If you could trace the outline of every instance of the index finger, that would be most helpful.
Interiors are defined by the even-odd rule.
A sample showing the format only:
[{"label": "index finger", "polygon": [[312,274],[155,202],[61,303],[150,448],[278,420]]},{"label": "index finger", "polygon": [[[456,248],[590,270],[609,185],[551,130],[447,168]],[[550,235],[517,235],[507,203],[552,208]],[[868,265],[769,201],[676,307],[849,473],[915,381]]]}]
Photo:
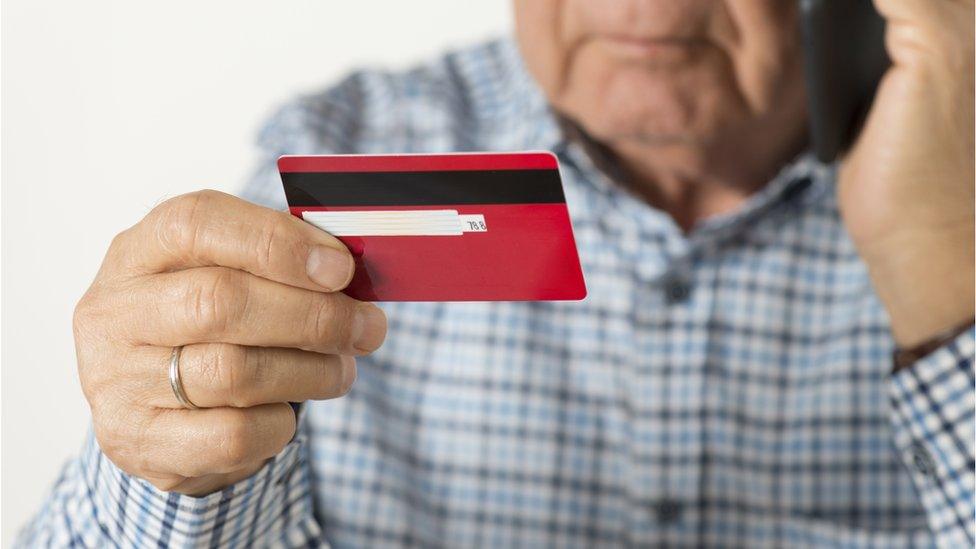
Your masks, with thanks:
[{"label": "index finger", "polygon": [[280,283],[317,291],[335,291],[344,288],[352,278],[355,264],[346,246],[332,236],[287,213],[265,208],[227,194],[215,191],[199,191],[171,199],[158,206],[139,223],[121,235],[113,245],[115,259],[129,271],[144,274],[165,272],[203,266],[222,266],[245,271]]}]

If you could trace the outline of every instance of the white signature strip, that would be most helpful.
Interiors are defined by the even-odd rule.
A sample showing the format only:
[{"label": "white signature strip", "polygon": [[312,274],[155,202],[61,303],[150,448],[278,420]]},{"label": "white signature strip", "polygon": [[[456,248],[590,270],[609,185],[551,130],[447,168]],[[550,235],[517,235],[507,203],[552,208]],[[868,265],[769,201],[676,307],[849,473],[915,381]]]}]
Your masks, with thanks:
[{"label": "white signature strip", "polygon": [[487,232],[487,227],[483,215],[479,214],[460,215],[456,210],[417,210],[399,211],[307,211],[302,213],[303,220],[335,236],[457,236],[467,232]]}]

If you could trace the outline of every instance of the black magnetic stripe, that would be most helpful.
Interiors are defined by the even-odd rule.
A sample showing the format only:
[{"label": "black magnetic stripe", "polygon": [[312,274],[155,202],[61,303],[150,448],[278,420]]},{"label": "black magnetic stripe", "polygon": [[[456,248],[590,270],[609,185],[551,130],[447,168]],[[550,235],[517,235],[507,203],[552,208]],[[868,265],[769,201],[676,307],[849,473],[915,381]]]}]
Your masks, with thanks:
[{"label": "black magnetic stripe", "polygon": [[565,199],[558,170],[530,170],[450,171],[415,172],[373,172],[281,173],[288,204],[293,207],[326,205],[333,206],[358,206],[523,203],[564,203]]}]

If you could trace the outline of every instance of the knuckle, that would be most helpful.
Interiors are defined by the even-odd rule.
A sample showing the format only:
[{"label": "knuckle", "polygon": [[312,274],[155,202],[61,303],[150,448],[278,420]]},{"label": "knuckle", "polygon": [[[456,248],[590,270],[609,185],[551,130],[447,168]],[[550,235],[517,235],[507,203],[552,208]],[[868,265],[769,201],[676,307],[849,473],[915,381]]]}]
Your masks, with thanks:
[{"label": "knuckle", "polygon": [[76,303],[72,313],[72,330],[76,339],[94,332],[96,327],[101,323],[115,318],[113,307],[114,303],[110,296],[114,293],[118,293],[117,288],[108,288],[96,280],[85,292]]},{"label": "knuckle", "polygon": [[[107,296],[112,290],[100,290],[97,285],[92,285],[77,302],[72,312],[71,322],[72,332],[76,345],[80,350],[101,338],[97,336],[114,333],[110,328],[117,320],[117,311],[111,298]],[[117,335],[110,339],[117,339]]]},{"label": "knuckle", "polygon": [[243,346],[221,343],[211,345],[210,357],[208,359],[209,381],[223,396],[228,405],[236,407],[247,407],[253,405],[251,394],[252,383],[249,375],[248,358],[249,350]]},{"label": "knuckle", "polygon": [[129,363],[128,355],[132,350],[127,347],[119,347],[100,340],[92,340],[86,335],[76,335],[76,368],[80,385],[84,396],[92,409],[108,405],[118,400],[117,395],[119,389],[124,389],[128,377],[120,374],[119,365]]},{"label": "knuckle", "polygon": [[92,375],[91,369],[79,362],[78,367],[79,380],[82,393],[88,403],[90,408],[94,407],[100,399],[100,395],[104,389],[103,385],[97,377]]},{"label": "knuckle", "polygon": [[258,268],[265,272],[269,272],[281,266],[276,258],[287,257],[304,257],[308,252],[302,249],[304,245],[301,240],[292,237],[293,227],[287,215],[280,212],[270,212],[265,217],[259,230],[259,235],[255,242],[255,259]]},{"label": "knuckle", "polygon": [[193,235],[193,223],[197,216],[200,198],[196,193],[192,193],[167,200],[156,207],[147,217],[147,221],[152,224],[154,236],[164,248],[170,251],[181,251],[191,247],[191,239]]},{"label": "knuckle", "polygon": [[93,412],[96,408],[104,406],[109,403],[112,399],[106,397],[107,390],[116,382],[115,377],[106,371],[97,361],[87,359],[83,360],[79,359],[77,369],[79,377],[79,382],[84,396]]},{"label": "knuckle", "polygon": [[321,366],[325,373],[316,377],[318,381],[313,391],[311,391],[310,398],[314,400],[324,400],[342,397],[350,391],[357,377],[356,364],[355,358],[348,356],[339,356],[337,357],[327,357]]},{"label": "knuckle", "polygon": [[81,337],[90,331],[94,318],[94,304],[96,300],[93,294],[93,290],[89,289],[79,300],[76,304],[72,316],[72,329],[76,341]]},{"label": "knuckle", "polygon": [[351,313],[340,305],[331,295],[318,294],[308,301],[310,310],[308,316],[309,320],[306,324],[306,328],[309,332],[307,336],[309,341],[324,342],[335,345],[342,340],[344,335],[348,330],[347,326]]},{"label": "knuckle", "polygon": [[192,325],[198,332],[209,333],[224,333],[240,319],[244,311],[247,296],[246,279],[238,272],[230,269],[216,268],[198,269],[191,277],[185,301],[188,316]]},{"label": "knuckle", "polygon": [[223,434],[220,446],[223,453],[223,460],[227,469],[232,470],[240,469],[253,460],[252,453],[252,430],[244,412],[240,410],[229,410],[229,415],[223,425]]},{"label": "knuckle", "polygon": [[114,258],[123,255],[131,240],[132,228],[129,228],[118,233],[113,237],[110,243],[106,254],[106,258]]},{"label": "knuckle", "polygon": [[137,474],[148,470],[148,457],[143,450],[144,445],[141,441],[144,429],[139,426],[143,423],[131,414],[112,413],[93,406],[92,411],[93,432],[101,450],[113,463],[130,473]]},{"label": "knuckle", "polygon": [[210,190],[202,190],[174,197],[162,203],[153,210],[147,218],[152,223],[155,235],[161,246],[169,252],[183,256],[192,256],[201,231],[208,218],[207,213],[224,194]]}]

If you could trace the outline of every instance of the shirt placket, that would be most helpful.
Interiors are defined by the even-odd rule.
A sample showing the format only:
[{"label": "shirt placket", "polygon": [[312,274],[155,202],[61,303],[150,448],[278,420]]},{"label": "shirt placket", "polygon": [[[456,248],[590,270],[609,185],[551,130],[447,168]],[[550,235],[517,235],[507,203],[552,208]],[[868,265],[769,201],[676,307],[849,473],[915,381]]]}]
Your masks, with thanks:
[{"label": "shirt placket", "polygon": [[707,460],[703,452],[703,418],[706,408],[704,387],[707,341],[707,329],[711,298],[707,272],[701,272],[696,261],[696,248],[670,220],[634,209],[639,229],[638,255],[633,266],[638,288],[634,299],[635,353],[630,386],[633,436],[631,440],[630,467],[633,478],[630,486],[635,542],[684,544],[694,540],[699,527],[699,503],[700,485]]}]

